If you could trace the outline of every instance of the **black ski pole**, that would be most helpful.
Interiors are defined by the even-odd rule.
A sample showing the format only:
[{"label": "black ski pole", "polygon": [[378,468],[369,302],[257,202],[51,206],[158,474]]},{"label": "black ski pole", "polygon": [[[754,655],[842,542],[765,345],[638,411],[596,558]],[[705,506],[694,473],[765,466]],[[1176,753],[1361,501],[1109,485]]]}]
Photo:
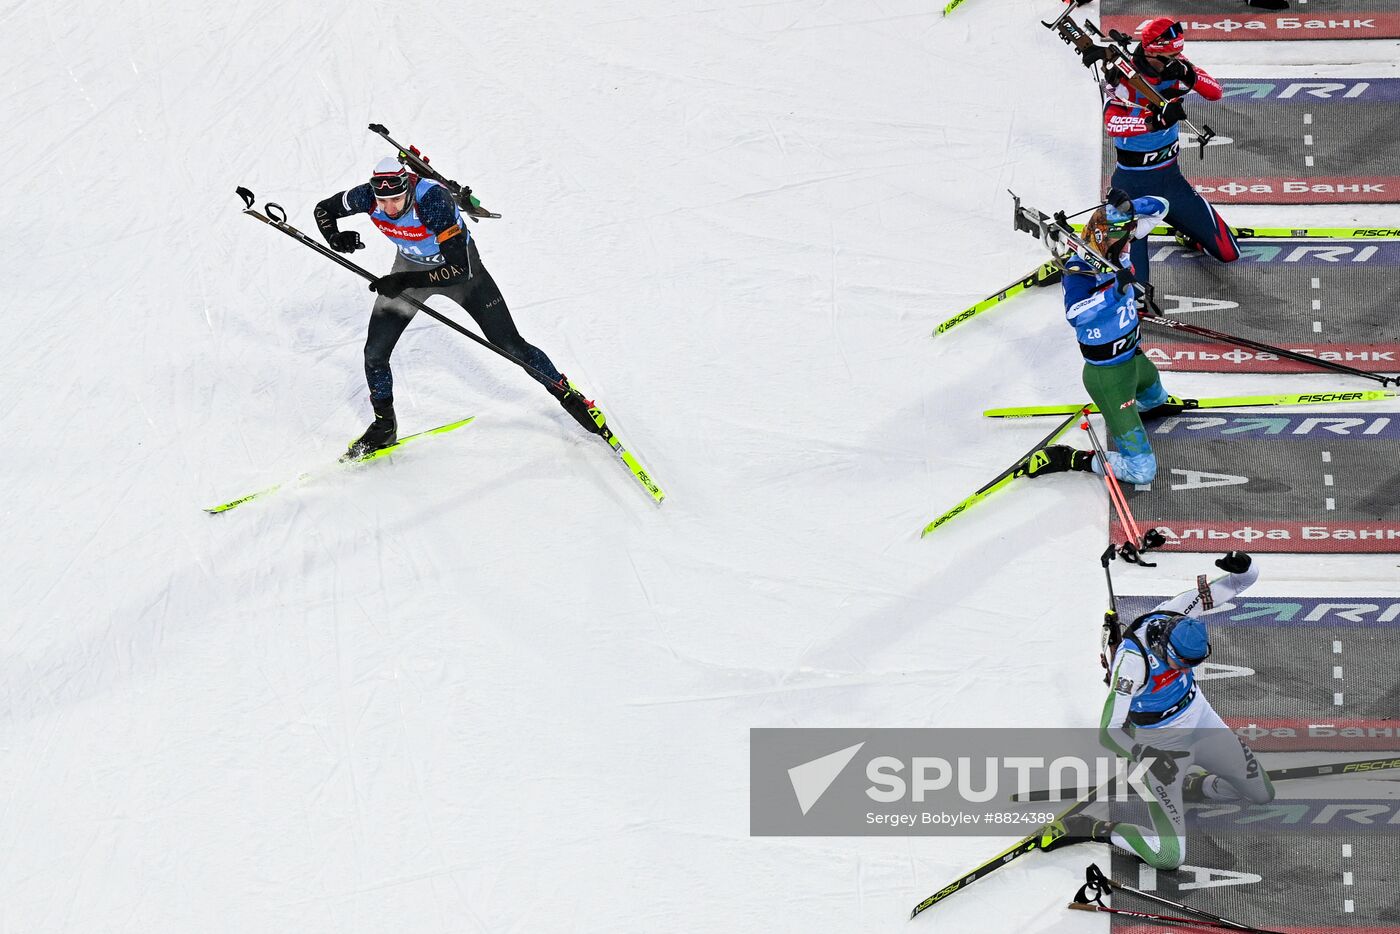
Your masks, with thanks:
[{"label": "black ski pole", "polygon": [[489,211],[481,207],[480,202],[472,194],[472,189],[457,182],[446,178],[430,166],[426,157],[415,147],[399,143],[390,136],[387,129],[382,124],[368,124],[368,129],[380,136],[399,150],[400,161],[410,165],[416,175],[436,181],[448,189],[458,204],[475,223],[480,218],[501,218],[500,214]]},{"label": "black ski pole", "polygon": [[1100,562],[1105,572],[1110,605],[1110,609],[1105,612],[1101,636],[1101,665],[1105,669],[1104,684],[1109,685],[1111,677],[1110,659],[1122,639],[1122,628],[1119,618],[1110,567],[1111,562],[1117,555],[1117,550],[1111,541],[1100,557]]},{"label": "black ski pole", "polygon": [[[235,190],[246,205],[243,213],[256,219],[279,231],[369,281],[379,278],[362,267],[319,243],[287,222],[285,209],[272,202],[264,202],[265,214],[254,209],[255,196],[247,187],[240,186]],[[547,375],[525,362],[516,358],[458,323],[411,296],[401,295],[400,299],[489,350],[518,366],[546,385],[554,383]]]},{"label": "black ski pole", "polygon": [[1101,900],[1104,893],[1121,892],[1133,895],[1144,900],[1180,911],[1187,912],[1197,917],[1191,923],[1199,924],[1202,918],[1212,926],[1256,934],[1282,934],[1282,932],[1259,928],[1239,922],[1150,893],[1135,889],[1114,881],[1103,873],[1096,864],[1091,863],[1085,870],[1086,882],[1075,895],[1075,902],[1085,904],[1102,904]]},{"label": "black ski pole", "polygon": [[1383,386],[1393,384],[1400,385],[1400,378],[1365,371],[1336,362],[1321,359],[1297,352],[1180,321],[1167,316],[1150,296],[1146,296],[1150,312],[1139,315],[1144,322],[1168,329],[1181,331],[1246,348],[1317,367],[1380,382]]}]

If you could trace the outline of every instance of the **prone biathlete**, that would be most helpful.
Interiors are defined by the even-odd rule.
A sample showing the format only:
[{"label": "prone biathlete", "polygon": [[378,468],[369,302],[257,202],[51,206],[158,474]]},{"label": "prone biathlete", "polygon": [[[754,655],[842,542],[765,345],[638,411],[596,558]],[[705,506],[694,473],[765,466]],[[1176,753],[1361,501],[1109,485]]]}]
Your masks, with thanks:
[{"label": "prone biathlete", "polygon": [[[1140,327],[1134,263],[1125,247],[1131,241],[1144,241],[1153,227],[1170,211],[1166,200],[1156,197],[1131,198],[1115,188],[1085,224],[1084,238],[1101,256],[1120,266],[1117,274],[1097,274],[1088,262],[1077,256],[1066,262],[1062,283],[1067,320],[1075,329],[1084,363],[1081,380],[1105,421],[1114,449],[1106,452],[1109,467],[1120,481],[1145,484],[1154,478],[1158,467],[1142,421],[1183,412],[1183,401],[1166,393],[1156,368],[1139,347]],[[1057,443],[1033,452],[1017,467],[1017,474],[1032,477],[1072,470],[1105,473],[1096,453]]]},{"label": "prone biathlete", "polygon": [[[1105,131],[1113,142],[1116,164],[1110,183],[1132,197],[1157,196],[1167,200],[1171,206],[1164,220],[1179,233],[1179,241],[1188,249],[1205,252],[1224,263],[1239,259],[1238,245],[1228,225],[1183,175],[1179,163],[1179,123],[1185,116],[1183,98],[1193,91],[1209,101],[1219,101],[1224,91],[1218,81],[1184,57],[1184,26],[1168,17],[1158,17],[1145,24],[1131,58],[1135,67],[1168,102],[1159,115],[1138,92],[1125,83],[1115,83],[1112,65],[1106,68],[1105,79],[1113,92],[1105,97],[1103,116]],[[1131,250],[1139,282],[1151,282],[1146,239],[1134,243]],[[1092,46],[1081,54],[1087,67],[1104,60],[1106,54],[1102,46]]]},{"label": "prone biathlete", "polygon": [[1212,707],[1197,682],[1193,670],[1211,654],[1207,625],[1190,613],[1229,601],[1257,582],[1258,570],[1247,553],[1232,551],[1214,563],[1227,574],[1209,581],[1202,574],[1197,587],[1171,598],[1135,620],[1125,631],[1110,661],[1109,692],[1101,716],[1100,743],[1118,755],[1139,762],[1153,761],[1143,778],[1154,799],[1146,802],[1151,826],[1096,819],[1084,813],[1048,825],[1040,843],[1045,850],[1080,842],[1107,842],[1161,870],[1173,870],[1182,865],[1186,854],[1185,800],[1244,801],[1266,805],[1276,795],[1267,774],[1248,745],[1229,728]]}]

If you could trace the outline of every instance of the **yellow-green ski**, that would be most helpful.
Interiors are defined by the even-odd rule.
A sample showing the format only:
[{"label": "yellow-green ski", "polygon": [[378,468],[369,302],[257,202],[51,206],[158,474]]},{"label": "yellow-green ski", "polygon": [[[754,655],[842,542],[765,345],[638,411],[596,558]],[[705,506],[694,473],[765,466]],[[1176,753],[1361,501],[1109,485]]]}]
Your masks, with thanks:
[{"label": "yellow-green ski", "polygon": [[[1400,239],[1400,227],[1312,227],[1296,228],[1274,227],[1230,227],[1232,234],[1238,239]],[[1173,228],[1166,226],[1156,226],[1151,230],[1151,235],[1171,236],[1178,232]],[[1082,231],[1083,224],[1072,224],[1076,231]]]},{"label": "yellow-green ski", "polygon": [[[1185,410],[1240,407],[1281,406],[1348,403],[1381,401],[1400,397],[1400,392],[1393,390],[1325,392],[1184,399]],[[994,418],[1018,418],[1063,415],[1079,411],[1081,407],[1073,405],[1045,405],[984,409],[983,416]],[[1090,405],[1089,410],[1095,413],[1099,411],[1096,405]]]},{"label": "yellow-green ski", "polygon": [[998,476],[937,518],[926,525],[922,530],[921,537],[926,537],[946,523],[1008,484],[1019,476],[1017,470],[1031,453],[1056,441],[1074,424],[1084,406],[1074,407],[1072,414],[1014,463],[1001,472]]},{"label": "yellow-green ski", "polygon": [[932,336],[940,335],[969,319],[990,309],[1032,287],[1052,285],[1060,280],[1060,272],[1054,263],[1047,262],[1002,290],[980,301],[938,325]]},{"label": "yellow-green ski", "polygon": [[1092,804],[1108,787],[1107,781],[1080,797],[1057,815],[1053,821],[1037,829],[1019,841],[943,888],[923,900],[911,910],[910,919],[914,918],[943,900],[1009,863],[1031,852],[1045,848],[1057,837],[1064,835],[1064,821]]},{"label": "yellow-green ski", "polygon": [[[589,401],[588,412],[599,429],[598,433],[609,445],[614,454],[620,459],[634,478],[659,506],[667,495],[652,478],[649,473],[630,451],[626,449],[608,424],[604,412],[594,403]],[[569,389],[586,399],[583,394],[572,382],[566,379]]]},{"label": "yellow-green ski", "polygon": [[[373,452],[361,458],[339,462],[348,465],[362,464],[392,454],[406,444],[417,439],[446,433],[465,426],[474,421],[475,415],[458,421],[401,438],[394,444]],[[302,474],[293,481],[285,481],[217,506],[204,508],[206,512],[212,514],[220,514],[249,501],[268,495],[292,483],[300,482],[313,476],[320,471],[313,471]]]}]

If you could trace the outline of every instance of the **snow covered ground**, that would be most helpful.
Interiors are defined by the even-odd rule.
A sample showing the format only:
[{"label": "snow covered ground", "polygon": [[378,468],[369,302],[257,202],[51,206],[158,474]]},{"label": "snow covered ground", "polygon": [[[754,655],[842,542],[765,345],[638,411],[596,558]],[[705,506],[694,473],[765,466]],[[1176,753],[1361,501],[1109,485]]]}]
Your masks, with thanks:
[{"label": "snow covered ground", "polygon": [[[983,423],[983,406],[1078,399],[1078,356],[1053,294],[1035,294],[935,342],[933,324],[1041,261],[1038,244],[1010,230],[1008,186],[1046,210],[1094,199],[1099,136],[1095,96],[1075,58],[1036,22],[1057,4],[973,0],[947,20],[915,0],[240,3],[0,4],[10,219],[3,229],[7,336],[0,399],[12,446],[3,464],[0,834],[0,931],[179,932],[901,931],[910,906],[1000,846],[985,839],[751,839],[748,834],[748,729],[765,726],[1067,726],[1095,721],[1104,503],[1097,485],[1065,477],[1006,494],[924,542],[917,530],[1024,450],[1044,428]],[[671,495],[659,511],[539,388],[496,358],[420,315],[394,355],[403,432],[476,414],[472,427],[212,519],[199,509],[328,463],[368,422],[360,355],[371,296],[356,278],[240,214],[234,186],[246,185],[309,232],[316,200],[362,181],[387,148],[364,127],[374,120],[419,146],[505,218],[472,228],[523,332],[606,407]],[[949,932],[1069,932],[1100,923],[1063,911],[1084,859],[1071,851],[1020,861],[919,920]],[[1397,43],[1195,45],[1196,61],[1225,76],[1331,60],[1346,74],[1393,74]],[[1269,558],[1264,575],[1282,587],[1348,579],[1394,584],[1393,557]],[[1393,209],[1344,207],[1228,211],[1235,223],[1382,222]],[[1326,378],[1191,376],[1192,392],[1346,385]],[[1171,556],[1123,588],[1164,593],[1208,564]],[[369,248],[355,258],[387,270],[391,247],[360,220]]]}]

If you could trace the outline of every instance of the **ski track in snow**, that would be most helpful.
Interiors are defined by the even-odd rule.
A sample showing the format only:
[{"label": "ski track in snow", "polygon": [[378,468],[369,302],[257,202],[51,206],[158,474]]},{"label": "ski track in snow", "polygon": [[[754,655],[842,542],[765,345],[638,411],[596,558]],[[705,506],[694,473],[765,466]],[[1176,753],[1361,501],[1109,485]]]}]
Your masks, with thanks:
[{"label": "ski track in snow", "polygon": [[[903,931],[909,907],[1004,844],[997,839],[776,839],[748,837],[748,730],[771,726],[1075,725],[1097,716],[1103,501],[1090,484],[1051,480],[1033,497],[1010,491],[923,542],[917,531],[1039,438],[1037,426],[983,424],[985,405],[1081,396],[1075,347],[1051,293],[1033,294],[935,341],[934,324],[1041,261],[1036,243],[1009,230],[1007,186],[1043,207],[1091,201],[1098,173],[1098,106],[1077,62],[1014,0],[972,0],[949,19],[913,0],[721,0],[541,7],[511,0],[453,10],[420,2],[192,7],[155,0],[133,8],[12,3],[0,16],[14,42],[0,99],[36,167],[18,177],[20,212],[0,236],[13,258],[0,409],[15,438],[5,466],[0,740],[11,766],[0,777],[6,931],[216,932]],[[469,226],[523,333],[603,404],[671,496],[661,510],[536,385],[433,321],[415,320],[394,353],[399,416],[406,432],[476,414],[473,426],[355,469],[324,470],[368,419],[360,354],[372,297],[363,282],[240,213],[233,187],[245,184],[309,233],[315,201],[358,182],[386,149],[364,126],[373,120],[420,147],[505,217]],[[1019,861],[925,920],[949,931],[1083,931],[1062,905],[1084,860],[1074,852]],[[1226,75],[1330,60],[1357,73],[1391,73],[1397,43],[1202,44],[1198,60]],[[1164,592],[1209,564],[1170,555],[1125,590]],[[1287,209],[1302,222],[1387,223],[1385,206]],[[216,518],[200,508],[311,470],[316,476]],[[1394,583],[1392,557],[1360,556],[1325,578]],[[1316,560],[1274,557],[1264,567],[1271,584],[1317,582]],[[365,267],[387,269],[391,249],[359,218]],[[1282,207],[1227,211],[1239,223],[1282,223]],[[1202,374],[1190,385],[1207,394],[1226,379]],[[1063,100],[1006,91],[1063,87]]]}]

